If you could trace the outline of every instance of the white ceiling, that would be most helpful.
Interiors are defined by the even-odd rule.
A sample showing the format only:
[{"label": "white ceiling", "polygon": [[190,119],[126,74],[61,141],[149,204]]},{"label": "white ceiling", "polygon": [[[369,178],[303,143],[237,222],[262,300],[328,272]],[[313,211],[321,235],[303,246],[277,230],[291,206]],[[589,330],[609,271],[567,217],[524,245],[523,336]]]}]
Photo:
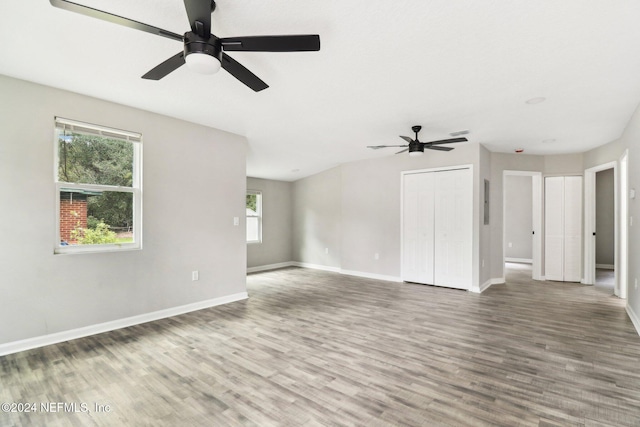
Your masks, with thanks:
[{"label": "white ceiling", "polygon": [[[363,1],[327,0],[219,0],[212,19],[212,32],[219,37],[280,34],[320,34],[321,52],[279,53],[229,53],[271,86],[257,94],[223,71],[215,75],[197,75],[182,67],[160,81],[145,81],[139,76],[182,49],[181,43],[52,7],[47,0],[1,0],[0,11],[0,74],[37,82],[214,127],[246,136],[249,142],[248,176],[292,181],[348,161],[392,155],[396,149],[369,150],[366,145],[403,144],[398,135],[412,136],[410,125],[422,124],[421,141],[447,138],[452,131],[469,130],[468,140],[481,143],[492,151],[509,152],[522,147],[527,154],[580,153],[618,138],[640,100],[640,3],[636,0],[455,0],[379,0]],[[181,34],[190,29],[182,0],[76,0],[77,2]],[[524,101],[540,96],[547,100],[533,106]]]}]

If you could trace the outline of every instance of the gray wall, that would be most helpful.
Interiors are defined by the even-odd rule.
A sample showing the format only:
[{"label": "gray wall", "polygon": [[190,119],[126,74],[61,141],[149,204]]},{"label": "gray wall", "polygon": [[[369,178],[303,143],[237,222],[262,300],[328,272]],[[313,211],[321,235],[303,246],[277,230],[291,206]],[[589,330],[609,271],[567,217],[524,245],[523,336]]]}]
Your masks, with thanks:
[{"label": "gray wall", "polygon": [[[5,77],[0,75],[0,126],[3,130],[0,143],[0,234],[3,243],[0,247],[0,344],[83,327],[215,298],[246,292],[246,247],[244,226],[246,177],[246,139],[236,135],[88,97]],[[113,253],[54,255],[56,193],[54,187],[54,115],[143,133],[143,250]],[[200,270],[200,281],[191,282],[191,270]],[[233,216],[241,218],[240,226],[233,226]]]},{"label": "gray wall", "polygon": [[484,224],[484,202],[485,198],[484,191],[484,180],[489,180],[489,199],[495,191],[493,183],[491,180],[491,152],[483,146],[480,146],[479,155],[478,182],[479,187],[478,206],[478,222],[480,229],[479,242],[480,242],[478,255],[480,272],[479,285],[481,286],[487,283],[491,280],[491,259],[492,255],[491,240],[491,225],[496,221],[495,212],[495,207],[489,203],[489,224]]},{"label": "gray wall", "polygon": [[504,187],[505,216],[504,221],[505,235],[504,239],[505,245],[505,258],[516,258],[530,260],[532,259],[532,232],[533,228],[532,221],[532,176],[507,175],[505,178]]},{"label": "gray wall", "polygon": [[[401,171],[467,164],[472,164],[474,168],[474,280],[477,287],[480,232],[480,217],[478,183],[480,145],[470,143],[456,146],[456,150],[449,152],[430,152],[420,157],[396,155],[347,163],[335,168],[295,182],[294,187],[294,257],[296,261],[326,266],[345,271],[397,278],[401,275],[400,247],[401,243]],[[324,248],[329,248],[329,254],[324,253]],[[379,253],[379,260],[373,256]]]},{"label": "gray wall", "polygon": [[341,168],[337,167],[297,181],[293,183],[293,260],[338,270],[340,266],[341,242]]},{"label": "gray wall", "polygon": [[[628,273],[628,278],[629,282],[628,291],[628,299],[627,308],[634,314],[637,323],[640,319],[640,290],[638,283],[640,279],[640,222],[640,197],[636,195],[635,199],[629,199],[629,216],[634,219],[633,226],[629,226],[628,243],[629,264]],[[634,189],[640,195],[640,155],[640,110],[637,109],[631,119],[621,138],[623,146],[628,147],[629,151],[628,163],[629,167],[629,189]],[[640,328],[640,324],[636,323],[636,328]]]},{"label": "gray wall", "polygon": [[247,182],[247,190],[258,190],[262,192],[262,243],[247,243],[247,268],[278,264],[292,261],[292,187],[292,183],[288,182],[253,178],[248,177]]},{"label": "gray wall", "polygon": [[614,169],[608,169],[596,173],[596,264],[614,265],[615,243],[615,204]]}]

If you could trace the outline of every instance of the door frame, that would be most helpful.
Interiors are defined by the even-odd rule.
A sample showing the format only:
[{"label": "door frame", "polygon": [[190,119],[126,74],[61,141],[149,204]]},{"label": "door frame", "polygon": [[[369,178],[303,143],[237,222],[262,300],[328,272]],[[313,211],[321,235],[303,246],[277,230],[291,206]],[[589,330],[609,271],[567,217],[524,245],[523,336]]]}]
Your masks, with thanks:
[{"label": "door frame", "polygon": [[618,251],[618,266],[613,267],[619,269],[614,271],[617,278],[615,291],[618,298],[627,299],[628,281],[628,238],[629,216],[629,195],[628,168],[628,149],[623,152],[619,160],[620,167],[619,172],[620,185],[617,195],[619,195],[619,217],[616,217],[616,224],[619,224],[617,231],[619,239]]},{"label": "door frame", "polygon": [[542,225],[542,173],[534,171],[504,170],[502,183],[503,191],[503,200],[502,206],[503,210],[502,227],[502,235],[503,239],[502,252],[503,256],[502,258],[503,278],[504,276],[504,267],[506,260],[506,214],[506,192],[504,191],[506,178],[508,176],[530,176],[532,179],[532,226],[533,230],[532,249],[532,280],[544,280],[542,273],[542,236],[543,232]]},{"label": "door frame", "polygon": [[584,175],[584,253],[583,265],[584,265],[582,284],[595,285],[596,255],[596,238],[595,234],[596,220],[596,173],[604,170],[613,169],[614,177],[614,280],[615,284],[614,291],[615,295],[620,296],[619,279],[619,270],[620,266],[618,249],[619,241],[619,182],[617,161],[612,161],[585,170]]}]

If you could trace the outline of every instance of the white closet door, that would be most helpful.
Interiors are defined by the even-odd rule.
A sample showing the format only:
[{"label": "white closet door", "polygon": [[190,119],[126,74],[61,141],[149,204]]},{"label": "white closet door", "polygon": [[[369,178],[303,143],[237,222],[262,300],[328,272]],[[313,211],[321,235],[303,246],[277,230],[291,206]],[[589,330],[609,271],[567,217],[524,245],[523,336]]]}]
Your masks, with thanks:
[{"label": "white closet door", "polygon": [[545,184],[545,258],[545,279],[561,281],[564,280],[564,205],[564,177],[545,177]]},{"label": "white closet door", "polygon": [[569,176],[565,177],[545,177],[545,280],[580,282],[581,278],[582,236],[582,176]]},{"label": "white closet door", "polygon": [[433,173],[435,180],[434,184],[435,232],[435,285],[464,289],[470,289],[472,278],[472,257],[473,177],[470,169],[460,169]]},{"label": "white closet door", "polygon": [[582,177],[578,176],[566,176],[564,183],[564,252],[563,256],[564,260],[564,281],[575,282],[580,282],[582,275],[581,267],[582,249]]},{"label": "white closet door", "polygon": [[404,281],[430,284],[434,284],[434,232],[433,179],[433,174],[427,173],[405,174],[403,185],[403,266],[402,273]]}]

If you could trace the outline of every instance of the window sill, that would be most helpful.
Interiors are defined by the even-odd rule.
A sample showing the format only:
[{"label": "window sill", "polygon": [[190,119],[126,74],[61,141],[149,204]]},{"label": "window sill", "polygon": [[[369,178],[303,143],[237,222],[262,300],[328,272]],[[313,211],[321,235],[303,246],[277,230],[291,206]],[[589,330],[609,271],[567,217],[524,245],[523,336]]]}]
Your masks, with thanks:
[{"label": "window sill", "polygon": [[77,245],[62,246],[54,248],[54,254],[58,255],[61,254],[71,254],[104,253],[109,253],[127,251],[143,250],[140,244],[106,244],[104,245],[85,245],[81,246]]}]

